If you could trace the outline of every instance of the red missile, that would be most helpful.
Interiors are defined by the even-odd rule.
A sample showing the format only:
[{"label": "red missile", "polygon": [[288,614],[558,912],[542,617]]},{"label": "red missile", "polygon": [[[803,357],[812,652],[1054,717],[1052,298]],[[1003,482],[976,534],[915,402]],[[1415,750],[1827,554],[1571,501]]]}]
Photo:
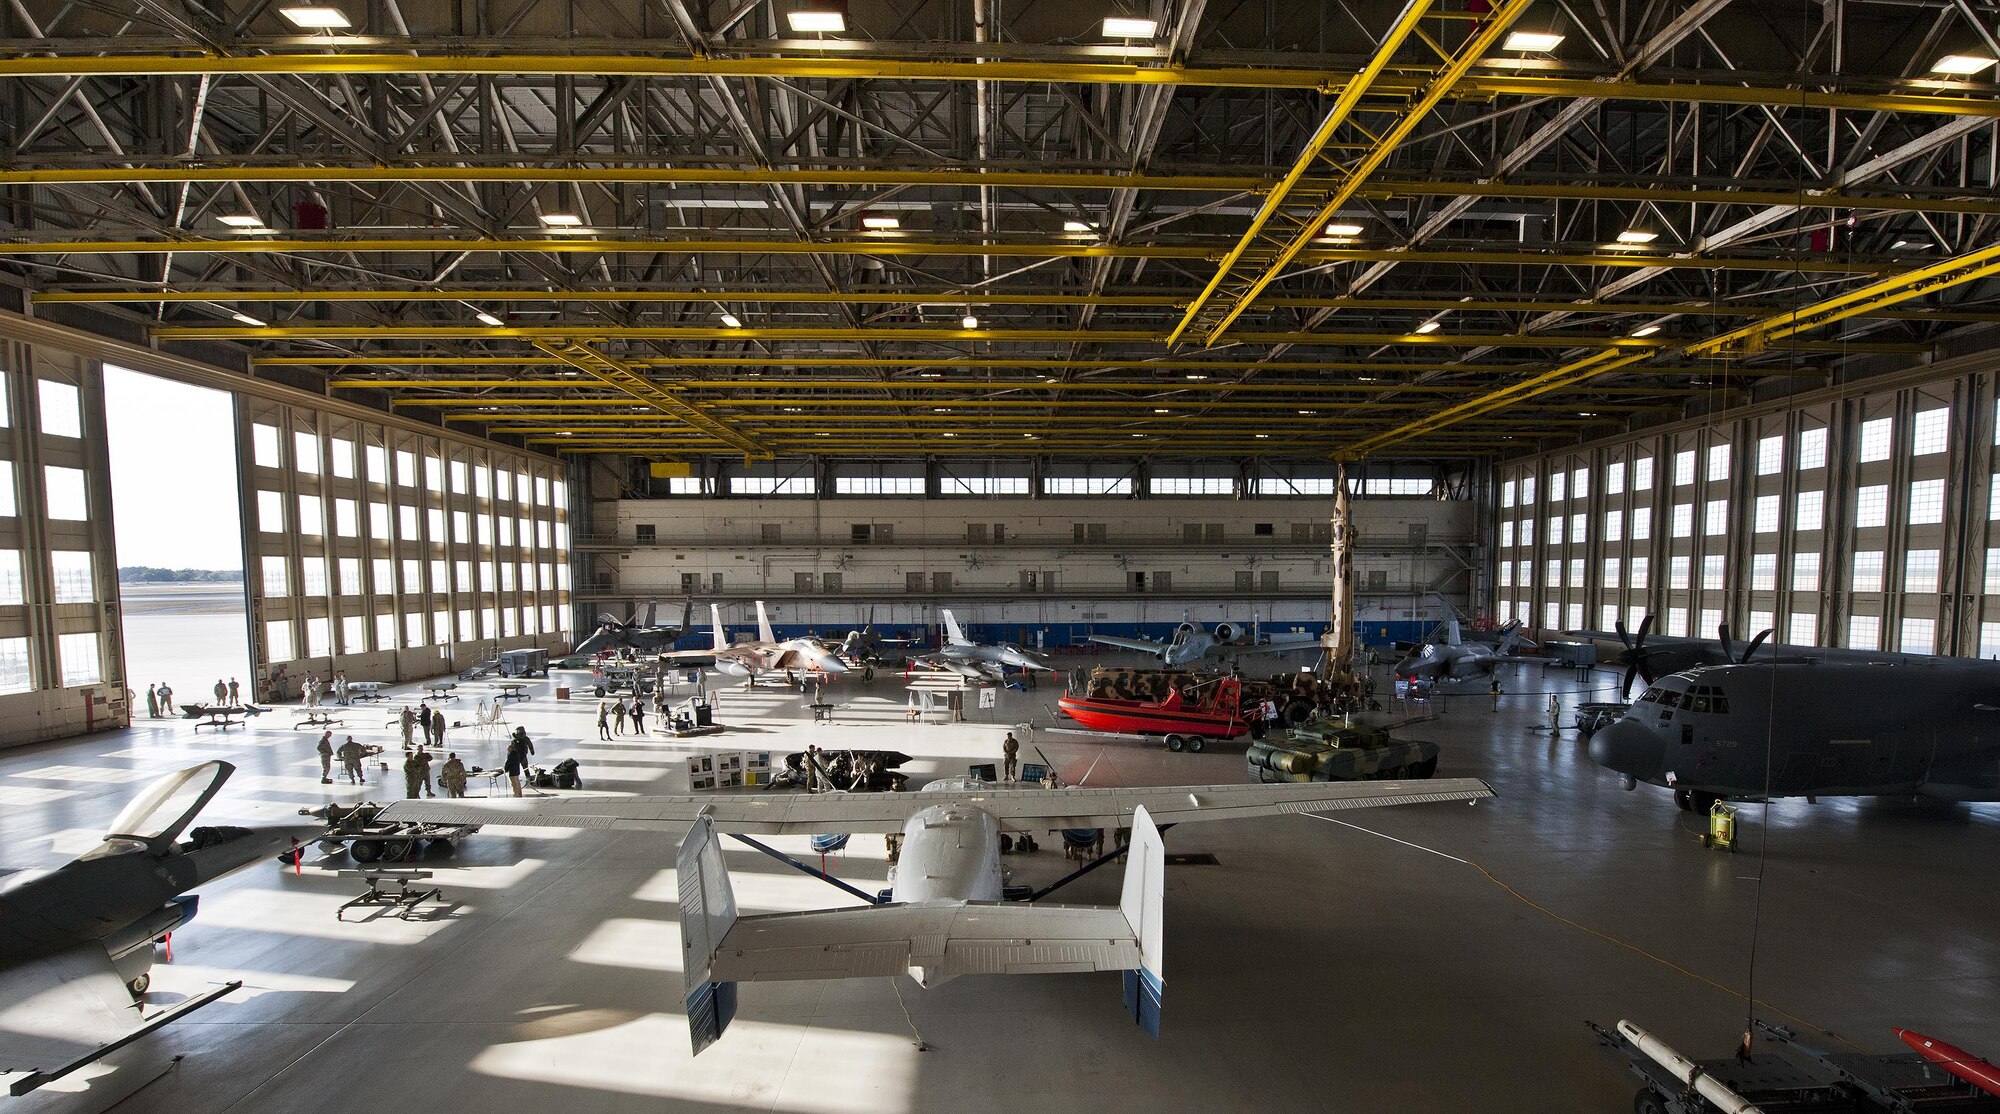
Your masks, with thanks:
[{"label": "red missile", "polygon": [[1914,1050],[1949,1073],[1996,1097],[2000,1097],[2000,1068],[1987,1060],[1973,1055],[1953,1045],[1907,1029],[1895,1028],[1894,1033]]}]

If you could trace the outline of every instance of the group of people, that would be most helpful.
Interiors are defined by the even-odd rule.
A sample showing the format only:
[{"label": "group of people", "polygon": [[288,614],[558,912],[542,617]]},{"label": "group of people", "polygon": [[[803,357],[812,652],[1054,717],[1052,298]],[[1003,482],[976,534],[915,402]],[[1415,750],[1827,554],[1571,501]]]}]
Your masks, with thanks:
[{"label": "group of people", "polygon": [[218,678],[213,688],[214,697],[217,704],[227,707],[234,707],[240,705],[240,686],[238,680],[232,677],[226,683]]},{"label": "group of people", "polygon": [[434,746],[442,750],[447,726],[443,712],[429,707],[428,703],[420,703],[414,710],[406,706],[400,712],[399,719],[403,748],[408,751],[413,745],[415,732],[420,728],[425,746]]},{"label": "group of people", "polygon": [[[419,745],[416,749],[406,754],[403,766],[407,798],[434,797],[431,767],[435,758],[425,746]],[[468,772],[461,759],[453,751],[448,753],[437,775],[437,783],[443,787],[447,796],[453,798],[465,798]]]},{"label": "group of people", "polygon": [[148,717],[157,718],[163,713],[170,716],[177,714],[173,704],[173,691],[165,682],[148,686],[147,699]]},{"label": "group of people", "polygon": [[[329,682],[324,682],[309,672],[300,683],[302,704],[308,708],[317,708],[330,685],[334,703],[344,706],[350,704],[349,683],[344,672],[336,672]],[[236,684],[233,679],[229,685],[231,703],[235,701]],[[218,681],[218,699],[222,698]]]},{"label": "group of people", "polygon": [[[601,739],[611,739],[614,734],[625,735],[628,719],[634,734],[645,734],[644,718],[646,713],[645,701],[642,696],[635,695],[629,702],[621,697],[612,702],[600,701],[597,723]],[[656,689],[656,713],[659,709],[658,690]]]}]

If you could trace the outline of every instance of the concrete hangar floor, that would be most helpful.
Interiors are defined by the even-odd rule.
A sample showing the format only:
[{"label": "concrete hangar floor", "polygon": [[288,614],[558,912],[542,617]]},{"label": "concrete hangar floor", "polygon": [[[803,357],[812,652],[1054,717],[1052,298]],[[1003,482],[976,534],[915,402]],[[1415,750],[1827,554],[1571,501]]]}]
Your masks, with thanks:
[{"label": "concrete hangar floor", "polygon": [[[960,979],[926,992],[907,980],[744,984],[739,1016],[722,1041],[692,1061],[682,1012],[673,835],[489,827],[430,868],[450,904],[437,920],[336,921],[335,908],[361,888],[309,856],[302,872],[253,866],[203,891],[200,913],[153,975],[162,1002],[238,977],[245,989],[111,1057],[129,1079],[179,1054],[182,1064],[116,1106],[120,1114],[309,1111],[938,1111],[1571,1111],[1631,1109],[1631,1077],[1597,1050],[1582,1022],[1632,1018],[1697,1058],[1724,1055],[1742,1031],[1755,926],[1755,992],[1766,1018],[1825,1029],[1872,1053],[1898,1049],[1889,1025],[1911,1025],[1990,1055],[2000,1047],[2000,891],[1991,884],[2000,809],[1843,800],[1744,811],[1744,852],[1730,856],[1698,845],[1696,822],[1657,791],[1623,792],[1569,734],[1548,736],[1546,695],[1461,699],[1410,733],[1445,745],[1440,773],[1488,779],[1496,800],[1193,826],[1167,836],[1169,853],[1210,852],[1219,865],[1169,868],[1166,905],[1168,994],[1162,1039],[1150,1040],[1122,1014],[1115,974]],[[365,789],[319,785],[311,731],[282,708],[220,738],[173,720],[0,754],[0,864],[47,869],[89,846],[136,786],[159,772],[217,756],[241,767],[205,822],[395,794],[400,771]],[[508,713],[535,736],[542,762],[575,756],[591,789],[665,793],[685,788],[684,757],[713,750],[864,746],[905,750],[919,776],[996,760],[1008,724],[1051,721],[1054,689],[1013,693],[966,725],[907,725],[901,676],[886,671],[870,684],[842,679],[835,722],[811,724],[795,691],[724,689],[722,737],[595,740],[595,700],[558,703],[545,683]],[[1038,735],[1034,741],[1066,772],[1099,763],[1092,784],[1243,781],[1240,752],[1176,753]],[[847,904],[835,890],[739,847],[728,862],[745,913]],[[882,840],[856,836],[834,869],[868,889],[886,877]],[[12,1110],[102,1110],[116,1072],[82,1090],[13,1100]],[[386,709],[421,692],[349,711],[340,733],[394,746]],[[1051,839],[1033,856],[1009,858],[1018,880],[1049,881],[1067,867]],[[465,728],[450,739],[467,764],[497,765],[503,744]],[[1506,686],[1526,693],[1576,689],[1569,675],[1520,666]],[[1116,903],[1118,868],[1071,885],[1063,901]],[[478,682],[447,713],[469,720]],[[773,841],[805,857],[804,838]]]}]

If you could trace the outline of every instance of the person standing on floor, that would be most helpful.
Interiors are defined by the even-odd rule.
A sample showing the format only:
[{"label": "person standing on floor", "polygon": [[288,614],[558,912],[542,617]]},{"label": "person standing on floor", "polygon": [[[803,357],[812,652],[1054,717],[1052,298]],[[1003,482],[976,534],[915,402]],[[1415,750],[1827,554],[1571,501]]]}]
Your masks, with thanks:
[{"label": "person standing on floor", "polygon": [[614,722],[614,734],[621,735],[625,733],[627,710],[625,700],[621,697],[616,699],[612,707],[612,711]]},{"label": "person standing on floor", "polygon": [[331,767],[334,754],[334,748],[332,742],[332,730],[326,730],[317,746],[317,751],[319,755],[322,769],[321,784],[332,784]]},{"label": "person standing on floor", "polygon": [[515,733],[510,740],[504,764],[504,768],[509,778],[513,796],[518,797],[523,796],[522,778],[527,769],[529,756],[533,749],[528,739],[524,728],[516,728]]},{"label": "person standing on floor", "polygon": [[644,722],[644,716],[645,712],[643,699],[636,695],[629,710],[632,721],[633,733],[642,735],[645,733]]},{"label": "person standing on floor", "polygon": [[433,761],[433,756],[427,751],[421,748],[414,754],[418,765],[420,779],[424,797],[434,797],[431,766]]},{"label": "person standing on floor", "polygon": [[404,706],[401,710],[399,717],[403,749],[407,751],[412,748],[415,725],[415,713],[410,707]]},{"label": "person standing on floor", "polygon": [[416,711],[416,718],[418,722],[418,726],[422,733],[424,744],[429,745],[432,741],[432,730],[431,711],[427,703],[420,703]]},{"label": "person standing on floor", "polygon": [[148,714],[148,718],[159,718],[160,710],[157,685],[149,685],[146,696]]},{"label": "person standing on floor", "polygon": [[439,772],[439,781],[450,798],[466,798],[467,773],[465,766],[455,753],[449,753]]},{"label": "person standing on floor", "polygon": [[1011,782],[1017,780],[1018,766],[1019,742],[1011,731],[1006,734],[1002,744],[1004,764],[1004,780]]},{"label": "person standing on floor", "polygon": [[405,756],[403,764],[407,799],[417,799],[420,795],[420,784],[421,770],[418,759],[418,755],[424,752],[420,749]]},{"label": "person standing on floor", "polygon": [[217,704],[227,706],[227,686],[221,679],[217,679],[213,688],[214,697]]},{"label": "person standing on floor", "polygon": [[169,685],[165,683],[161,683],[158,688],[158,694],[163,709],[166,715],[171,716],[177,714],[172,700],[173,692]]},{"label": "person standing on floor", "polygon": [[609,722],[609,707],[607,702],[600,701],[597,722],[600,739],[609,741],[612,737]]},{"label": "person standing on floor", "polygon": [[435,745],[441,749],[445,741],[446,721],[441,709],[432,711],[432,734],[434,738]]},{"label": "person standing on floor", "polygon": [[352,784],[366,785],[362,762],[366,756],[366,750],[349,735],[337,752],[342,764],[343,769]]},{"label": "person standing on floor", "polygon": [[237,679],[232,677],[227,684],[227,695],[228,703],[232,706],[240,705],[240,685]]}]

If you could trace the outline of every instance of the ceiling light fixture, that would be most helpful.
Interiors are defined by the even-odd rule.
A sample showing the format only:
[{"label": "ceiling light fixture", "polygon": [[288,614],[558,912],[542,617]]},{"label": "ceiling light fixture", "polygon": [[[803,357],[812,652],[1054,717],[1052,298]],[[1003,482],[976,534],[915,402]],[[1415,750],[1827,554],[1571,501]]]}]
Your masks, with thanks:
[{"label": "ceiling light fixture", "polygon": [[1362,225],[1346,222],[1335,222],[1327,225],[1325,231],[1326,235],[1333,237],[1352,237],[1360,235],[1364,230]]},{"label": "ceiling light fixture", "polygon": [[837,34],[846,32],[844,5],[838,7],[812,7],[788,13],[787,18],[791,30],[798,33],[828,33]]},{"label": "ceiling light fixture", "polygon": [[231,318],[244,325],[257,328],[268,327],[266,322],[253,316],[237,311],[231,311]]},{"label": "ceiling light fixture", "polygon": [[1660,324],[1649,324],[1633,331],[1631,335],[1634,338],[1644,338],[1658,333],[1661,329]]},{"label": "ceiling light fixture", "polygon": [[1161,415],[1170,414],[1172,410],[1164,408],[1155,408],[1153,411],[1154,414]]},{"label": "ceiling light fixture", "polygon": [[1436,321],[1426,321],[1415,328],[1415,333],[1426,335],[1437,331],[1440,327],[1440,323]]},{"label": "ceiling light fixture", "polygon": [[1545,53],[1555,50],[1567,37],[1559,33],[1547,32],[1514,31],[1507,36],[1502,45],[1502,50],[1525,53]]},{"label": "ceiling light fixture", "polygon": [[1891,246],[1891,251],[1912,250],[1921,251],[1930,249],[1933,245],[1928,241],[1900,239],[1893,242]]},{"label": "ceiling light fixture", "polygon": [[979,318],[967,312],[961,319],[961,325],[964,330],[976,330],[979,326]]},{"label": "ceiling light fixture", "polygon": [[554,212],[541,214],[539,218],[543,225],[550,228],[575,228],[584,225],[581,217],[572,213]]},{"label": "ceiling light fixture", "polygon": [[1109,39],[1152,39],[1157,37],[1159,26],[1158,21],[1147,18],[1125,17],[1114,16],[1103,19],[1101,32],[1103,37]]},{"label": "ceiling light fixture", "polygon": [[256,229],[265,227],[263,220],[259,217],[251,214],[226,214],[217,218],[221,223],[229,227],[239,229]]},{"label": "ceiling light fixture", "polygon": [[1090,233],[1095,231],[1094,227],[1088,223],[1076,220],[1064,220],[1062,227],[1065,233]]},{"label": "ceiling light fixture", "polygon": [[1255,439],[1268,439],[1269,435],[1267,434],[1259,433],[1253,435]]},{"label": "ceiling light fixture", "polygon": [[894,230],[900,227],[899,218],[892,216],[870,216],[862,218],[862,223],[865,228],[873,230]]},{"label": "ceiling light fixture", "polygon": [[1996,64],[1996,58],[1971,55],[1952,54],[1941,57],[1931,68],[1932,73],[1953,76],[1968,76],[1976,74]]},{"label": "ceiling light fixture", "polygon": [[728,328],[734,329],[743,327],[741,321],[733,313],[723,312],[720,317],[721,323]]},{"label": "ceiling light fixture", "polygon": [[1208,379],[1208,375],[1200,373],[1189,373],[1184,377],[1191,381],[1200,381]]},{"label": "ceiling light fixture", "polygon": [[503,327],[504,323],[502,319],[490,313],[481,311],[476,314],[477,320],[486,325],[493,327]]},{"label": "ceiling light fixture", "polygon": [[1631,245],[1641,245],[1651,243],[1659,237],[1657,232],[1638,229],[1627,229],[1617,234],[1617,243]]},{"label": "ceiling light fixture", "polygon": [[351,21],[342,10],[334,7],[313,5],[281,8],[280,13],[295,26],[304,30],[328,30],[345,29],[351,27]]}]

